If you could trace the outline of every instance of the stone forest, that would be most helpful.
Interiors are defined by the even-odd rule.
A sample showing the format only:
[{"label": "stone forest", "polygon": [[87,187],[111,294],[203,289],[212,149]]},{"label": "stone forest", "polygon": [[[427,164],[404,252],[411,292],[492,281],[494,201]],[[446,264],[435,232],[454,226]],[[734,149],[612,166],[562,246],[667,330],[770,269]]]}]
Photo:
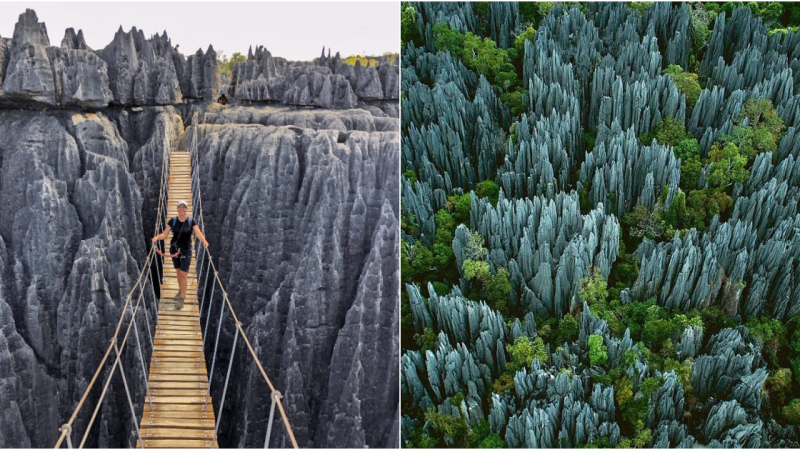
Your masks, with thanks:
[{"label": "stone forest", "polygon": [[[191,433],[218,447],[397,447],[399,440],[399,151],[399,67],[396,54],[378,56],[365,65],[326,51],[312,61],[288,61],[258,45],[232,62],[220,57],[212,46],[184,57],[166,33],[148,35],[136,28],[118,31],[106,48],[88,48],[82,30],[48,30],[33,10],[22,10],[12,35],[0,39],[0,447],[53,447],[59,438],[87,447],[203,446],[196,441],[158,441],[153,436],[172,437],[169,421],[139,429],[139,416],[162,397],[181,405],[166,413],[179,417],[193,406],[209,407],[218,420]],[[163,162],[176,154],[192,154],[193,191],[176,192],[194,203],[216,265],[198,268],[197,297],[206,334],[197,353],[206,353],[210,400],[200,404],[184,389],[173,398],[147,389],[144,359],[158,352],[159,339],[146,339],[155,316],[127,315],[123,300],[137,280],[158,228],[159,182],[166,177]],[[121,319],[141,334],[107,371],[95,373]],[[259,361],[279,392],[294,436],[289,436],[277,413],[270,423],[270,393],[252,357]],[[220,306],[221,285],[240,318],[235,321]],[[139,291],[145,306],[157,302],[157,283]],[[249,338],[250,352],[243,346],[240,331]],[[49,38],[64,35],[52,46]]]},{"label": "stone forest", "polygon": [[408,3],[401,3],[401,445],[405,447],[569,447],[574,448],[715,447],[800,447],[800,31],[800,5],[793,3]]}]

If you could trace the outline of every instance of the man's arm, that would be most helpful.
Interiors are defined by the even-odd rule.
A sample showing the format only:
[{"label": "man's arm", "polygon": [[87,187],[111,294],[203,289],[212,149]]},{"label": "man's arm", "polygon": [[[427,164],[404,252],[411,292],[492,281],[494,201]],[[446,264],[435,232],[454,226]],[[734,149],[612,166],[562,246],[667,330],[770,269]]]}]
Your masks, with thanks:
[{"label": "man's arm", "polygon": [[203,243],[204,247],[206,247],[207,248],[209,244],[208,243],[204,235],[201,231],[198,225],[194,225],[193,230],[198,239]]},{"label": "man's arm", "polygon": [[169,234],[171,230],[171,229],[170,225],[166,225],[164,231],[160,234],[152,238],[152,242],[154,242],[165,239]]}]

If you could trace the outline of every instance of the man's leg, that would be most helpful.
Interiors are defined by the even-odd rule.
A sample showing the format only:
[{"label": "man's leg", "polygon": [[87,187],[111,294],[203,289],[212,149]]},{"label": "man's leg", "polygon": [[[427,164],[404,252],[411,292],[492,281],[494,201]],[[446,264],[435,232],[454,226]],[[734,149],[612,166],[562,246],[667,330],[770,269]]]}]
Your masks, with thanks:
[{"label": "man's leg", "polygon": [[186,296],[187,287],[188,273],[182,270],[178,269],[177,272],[180,294],[180,298],[185,298]]}]

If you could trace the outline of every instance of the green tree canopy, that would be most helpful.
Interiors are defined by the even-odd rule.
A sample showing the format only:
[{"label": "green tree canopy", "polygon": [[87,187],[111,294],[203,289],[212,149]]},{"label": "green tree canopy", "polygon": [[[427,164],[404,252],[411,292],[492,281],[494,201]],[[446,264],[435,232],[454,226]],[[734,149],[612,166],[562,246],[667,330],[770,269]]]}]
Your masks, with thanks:
[{"label": "green tree canopy", "polygon": [[404,2],[401,5],[401,45],[404,46],[409,42],[417,42],[419,38],[418,35],[418,26],[416,20],[417,13],[415,9]]},{"label": "green tree canopy", "polygon": [[604,301],[608,296],[607,281],[599,271],[594,267],[592,267],[589,274],[580,280],[579,295],[581,300],[585,301],[590,305],[598,301]]},{"label": "green tree canopy", "polygon": [[529,367],[535,358],[542,362],[547,362],[547,355],[543,341],[540,337],[535,338],[532,343],[527,336],[521,336],[516,339],[514,344],[507,344],[507,350],[510,355],[516,370],[523,367]]},{"label": "green tree canopy", "polygon": [[707,178],[710,185],[714,187],[725,188],[735,183],[743,183],[749,176],[749,172],[746,168],[747,158],[740,153],[738,147],[732,143],[725,144],[715,143],[712,147],[709,157],[711,162],[708,167],[708,174]]},{"label": "green tree canopy", "polygon": [[482,198],[486,198],[494,205],[496,205],[499,198],[499,194],[500,190],[499,186],[493,181],[489,180],[485,180],[477,184],[475,191],[478,196]]},{"label": "green tree canopy", "polygon": [[703,165],[698,156],[693,156],[687,159],[681,161],[681,186],[690,191],[696,189],[703,169]]},{"label": "green tree canopy", "polygon": [[678,65],[671,65],[662,73],[669,75],[678,90],[685,96],[687,105],[693,107],[699,98],[701,91],[701,87],[698,81],[698,76],[694,73],[684,72],[682,67]]},{"label": "green tree canopy", "polygon": [[236,63],[246,61],[246,57],[239,52],[234,52],[229,59],[222,51],[218,55],[218,70],[220,74],[224,74],[231,75]]},{"label": "green tree canopy", "polygon": [[600,365],[605,363],[608,359],[607,348],[604,344],[603,336],[599,335],[591,335],[588,340],[590,361],[592,365]]},{"label": "green tree canopy", "polygon": [[646,145],[650,145],[653,139],[663,145],[668,145],[674,147],[678,146],[681,142],[689,137],[686,132],[684,123],[670,117],[666,117],[659,122],[655,126],[650,132],[642,137],[642,142]]}]

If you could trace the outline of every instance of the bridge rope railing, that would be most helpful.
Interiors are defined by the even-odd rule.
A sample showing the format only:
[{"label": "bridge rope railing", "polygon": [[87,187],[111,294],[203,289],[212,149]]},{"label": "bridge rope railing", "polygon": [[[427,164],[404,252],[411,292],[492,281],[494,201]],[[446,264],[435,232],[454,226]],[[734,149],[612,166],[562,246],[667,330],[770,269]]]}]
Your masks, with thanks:
[{"label": "bridge rope railing", "polygon": [[[78,448],[84,447],[94,424],[98,413],[106,397],[111,382],[118,369],[121,377],[134,424],[137,438],[144,448],[144,443],[140,434],[135,406],[122,360],[132,328],[134,332],[137,351],[143,374],[147,400],[152,409],[153,405],[148,386],[148,373],[137,324],[137,315],[140,309],[144,310],[146,328],[151,350],[153,346],[153,335],[146,301],[142,301],[149,280],[153,303],[153,317],[157,319],[158,311],[158,298],[153,280],[153,264],[157,272],[157,277],[161,280],[160,266],[156,263],[156,244],[150,246],[143,266],[135,282],[126,296],[120,317],[105,352],[92,377],[67,422],[60,427],[58,440],[54,447],[60,449],[66,440],[67,448],[73,448],[72,436],[76,422],[113,351],[115,355],[114,361],[105,379],[101,393],[82,436]],[[165,133],[165,144],[163,148],[156,228],[167,219],[165,204],[168,192],[169,168],[169,155],[172,148]],[[127,315],[131,315],[120,341],[121,333],[125,319]],[[131,301],[138,289],[139,293],[134,307]]]},{"label": "bridge rope railing", "polygon": [[[276,407],[279,412],[280,417],[293,448],[299,448],[287,415],[282,403],[282,394],[277,390],[267,374],[245,331],[242,323],[239,319],[221,280],[212,256],[208,248],[201,245],[199,241],[195,240],[196,250],[203,250],[195,252],[195,266],[200,268],[198,283],[204,272],[206,276],[203,283],[201,301],[199,308],[201,316],[205,309],[206,319],[205,325],[202,329],[204,349],[208,333],[214,302],[215,294],[218,290],[222,300],[216,332],[209,382],[209,396],[214,376],[214,372],[219,344],[219,338],[226,312],[230,313],[231,319],[235,325],[235,332],[230,351],[229,360],[215,426],[215,437],[218,432],[234,359],[234,354],[240,336],[257,368],[270,391],[271,402],[264,445],[266,449],[269,445]],[[193,137],[191,145],[187,145],[190,149],[190,153],[194,214],[197,218],[200,225],[205,231],[199,175],[199,157],[197,149],[198,114],[196,111],[192,118]],[[211,293],[207,310],[205,307],[205,295],[208,290],[208,278],[212,278]]]}]

